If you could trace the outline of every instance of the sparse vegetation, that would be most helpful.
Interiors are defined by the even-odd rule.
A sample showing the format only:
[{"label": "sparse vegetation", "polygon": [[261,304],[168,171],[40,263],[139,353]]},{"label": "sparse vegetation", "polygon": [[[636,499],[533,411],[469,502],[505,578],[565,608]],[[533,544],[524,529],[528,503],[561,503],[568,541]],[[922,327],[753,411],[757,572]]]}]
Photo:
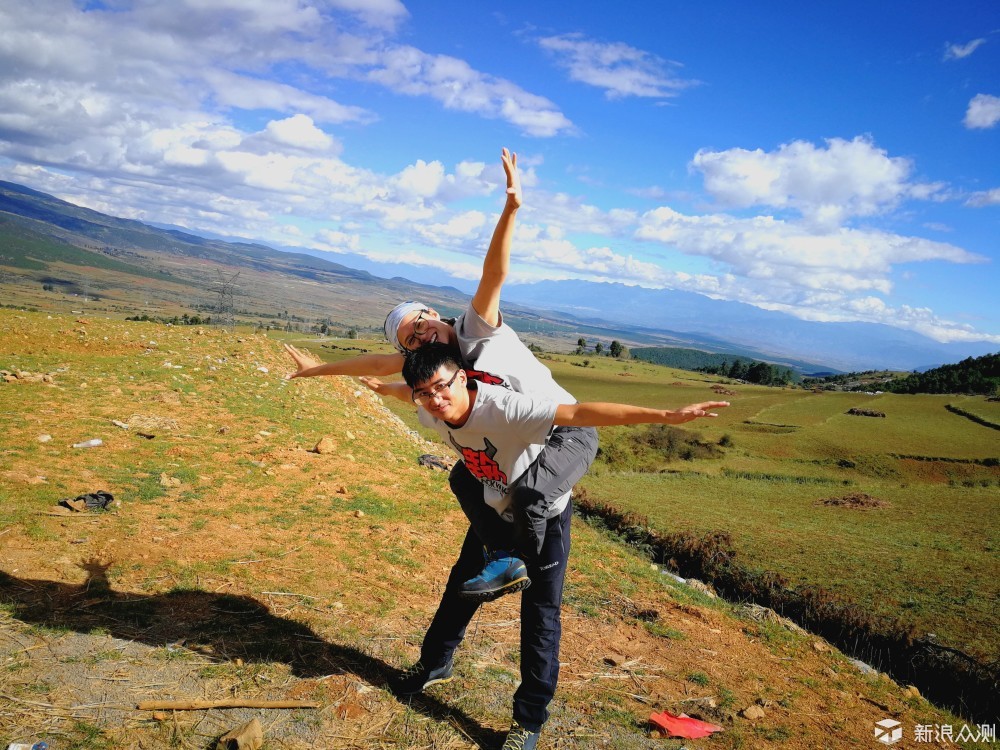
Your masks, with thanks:
[{"label": "sparse vegetation", "polygon": [[[470,748],[495,743],[495,730],[509,720],[509,697],[517,674],[517,602],[502,600],[481,609],[456,662],[458,679],[406,705],[385,690],[387,679],[413,659],[466,526],[447,489],[447,476],[418,467],[415,458],[428,449],[351,378],[289,382],[282,379],[286,358],[274,340],[245,330],[201,333],[191,327],[73,316],[0,312],[0,368],[53,373],[54,383],[0,382],[0,408],[10,417],[1,438],[0,692],[15,699],[0,714],[0,736],[28,737],[39,725],[40,715],[65,747],[208,747],[226,729],[257,713],[265,724],[269,746],[364,747],[374,739],[399,748]],[[913,704],[892,683],[868,680],[833,653],[818,653],[810,640],[777,623],[753,630],[738,610],[650,568],[650,561],[614,537],[575,521],[571,570],[567,579],[560,691],[552,727],[573,727],[565,747],[641,750],[664,742],[649,740],[645,723],[651,704],[664,709],[689,696],[689,689],[713,693],[729,713],[719,745],[769,748],[752,723],[733,713],[758,694],[764,673],[778,685],[810,685],[794,698],[794,712],[825,716],[838,689],[876,700],[910,723],[958,722],[926,703]],[[856,514],[811,505],[816,499],[844,493],[816,483],[760,480],[720,474],[722,468],[781,477],[838,477],[860,484],[857,438],[843,427],[845,405],[821,400],[843,394],[822,394],[810,409],[789,409],[780,391],[740,386],[733,414],[686,433],[718,456],[662,461],[654,473],[623,472],[603,464],[592,479],[624,482],[631,495],[648,497],[673,513],[673,523],[714,522],[717,504],[737,494],[764,516],[738,518],[785,531],[777,515],[804,492],[813,518]],[[743,420],[769,408],[786,413],[768,421],[805,425],[834,420],[830,435],[854,437],[856,452],[778,458],[761,452],[768,438],[742,429]],[[323,710],[291,712],[238,710],[189,714],[159,723],[130,708],[140,697],[306,697],[320,702]],[[664,406],[711,398],[703,381],[641,363],[630,363],[629,399]],[[788,725],[796,741],[852,747],[870,741],[866,724],[844,707],[845,722],[797,725],[778,708],[758,725],[778,732]],[[579,398],[620,395],[622,362],[600,356],[585,371],[569,359],[550,362]],[[886,460],[915,483],[918,470],[978,482],[996,470],[982,462]],[[105,514],[52,516],[57,500],[103,487],[121,503]],[[654,456],[672,441],[668,432],[611,431],[601,437],[608,450],[623,446]],[[938,528],[917,537],[924,549],[946,558],[983,554],[973,534],[959,546]],[[901,455],[946,456],[953,445],[937,424],[936,452],[920,449],[920,437],[897,445]],[[892,506],[872,513],[931,508],[926,496],[886,495]],[[158,417],[149,440],[112,421],[128,422],[132,416]],[[975,615],[977,580],[955,595]],[[334,454],[311,451],[320,436],[329,435],[339,443]],[[912,432],[913,421],[905,414],[877,422]],[[68,447],[87,437],[102,437],[101,448],[81,450]],[[935,406],[962,429],[986,429]],[[819,677],[828,664],[840,669],[835,687]],[[957,487],[951,491],[976,496],[991,489]],[[649,480],[664,482],[671,506]],[[858,530],[861,545],[876,535],[876,530]],[[743,530],[730,541],[742,557]],[[818,537],[826,527],[817,522],[808,533]],[[413,420],[412,409],[400,408],[399,418]],[[740,514],[728,509],[723,517],[731,524]],[[836,464],[843,457],[855,462],[855,469]]]}]

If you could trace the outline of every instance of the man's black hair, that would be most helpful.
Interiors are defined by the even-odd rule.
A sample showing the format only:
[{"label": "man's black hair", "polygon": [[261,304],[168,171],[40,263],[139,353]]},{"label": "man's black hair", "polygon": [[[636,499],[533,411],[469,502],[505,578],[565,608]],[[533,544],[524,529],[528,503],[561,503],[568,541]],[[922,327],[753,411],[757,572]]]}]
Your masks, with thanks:
[{"label": "man's black hair", "polygon": [[416,350],[407,352],[402,370],[403,379],[411,389],[422,383],[429,381],[443,365],[447,365],[457,370],[462,368],[459,351],[451,346],[440,342],[426,343]]}]

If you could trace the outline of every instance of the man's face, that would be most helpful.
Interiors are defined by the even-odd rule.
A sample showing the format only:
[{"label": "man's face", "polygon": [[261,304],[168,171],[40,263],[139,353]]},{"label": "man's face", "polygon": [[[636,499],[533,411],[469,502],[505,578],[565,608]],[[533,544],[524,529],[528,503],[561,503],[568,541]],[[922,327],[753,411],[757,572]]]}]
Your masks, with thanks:
[{"label": "man's face", "polygon": [[450,422],[459,422],[468,408],[469,400],[465,372],[452,365],[442,365],[429,380],[417,384],[413,389],[413,400],[435,418]]},{"label": "man's face", "polygon": [[453,327],[441,321],[439,314],[431,308],[412,312],[405,317],[397,330],[397,337],[401,345],[408,350],[415,350],[428,343],[437,341],[446,344],[454,344],[454,332]]}]

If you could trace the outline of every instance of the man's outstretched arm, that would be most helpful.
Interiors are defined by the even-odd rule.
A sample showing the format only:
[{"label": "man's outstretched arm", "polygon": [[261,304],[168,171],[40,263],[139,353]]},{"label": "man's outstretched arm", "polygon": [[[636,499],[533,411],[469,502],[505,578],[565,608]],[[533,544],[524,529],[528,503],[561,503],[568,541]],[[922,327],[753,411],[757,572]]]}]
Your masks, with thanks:
[{"label": "man's outstretched arm", "polygon": [[720,401],[709,401],[689,405],[676,410],[662,410],[616,403],[596,402],[588,402],[573,404],[562,404],[557,407],[554,421],[555,425],[565,426],[592,427],[643,424],[682,424],[703,417],[714,418],[718,415],[710,410],[728,407],[730,402]]}]

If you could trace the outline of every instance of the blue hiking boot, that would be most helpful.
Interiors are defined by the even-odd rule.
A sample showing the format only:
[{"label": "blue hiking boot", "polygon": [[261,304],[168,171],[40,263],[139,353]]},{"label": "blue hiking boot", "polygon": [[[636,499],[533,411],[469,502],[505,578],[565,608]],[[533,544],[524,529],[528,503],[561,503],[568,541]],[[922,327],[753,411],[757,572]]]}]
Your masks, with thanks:
[{"label": "blue hiking boot", "polygon": [[514,557],[508,551],[495,551],[489,555],[483,571],[473,578],[463,583],[459,590],[459,597],[481,601],[490,601],[507,594],[523,590],[530,585],[525,563],[520,558]]},{"label": "blue hiking boot", "polygon": [[402,696],[410,696],[421,692],[426,688],[432,685],[450,682],[453,678],[453,660],[450,656],[446,662],[433,668],[427,668],[420,660],[401,674],[394,682],[391,687],[396,694]]},{"label": "blue hiking boot", "polygon": [[501,750],[535,750],[540,736],[540,732],[533,732],[521,726],[515,721],[512,725],[507,735]]}]

